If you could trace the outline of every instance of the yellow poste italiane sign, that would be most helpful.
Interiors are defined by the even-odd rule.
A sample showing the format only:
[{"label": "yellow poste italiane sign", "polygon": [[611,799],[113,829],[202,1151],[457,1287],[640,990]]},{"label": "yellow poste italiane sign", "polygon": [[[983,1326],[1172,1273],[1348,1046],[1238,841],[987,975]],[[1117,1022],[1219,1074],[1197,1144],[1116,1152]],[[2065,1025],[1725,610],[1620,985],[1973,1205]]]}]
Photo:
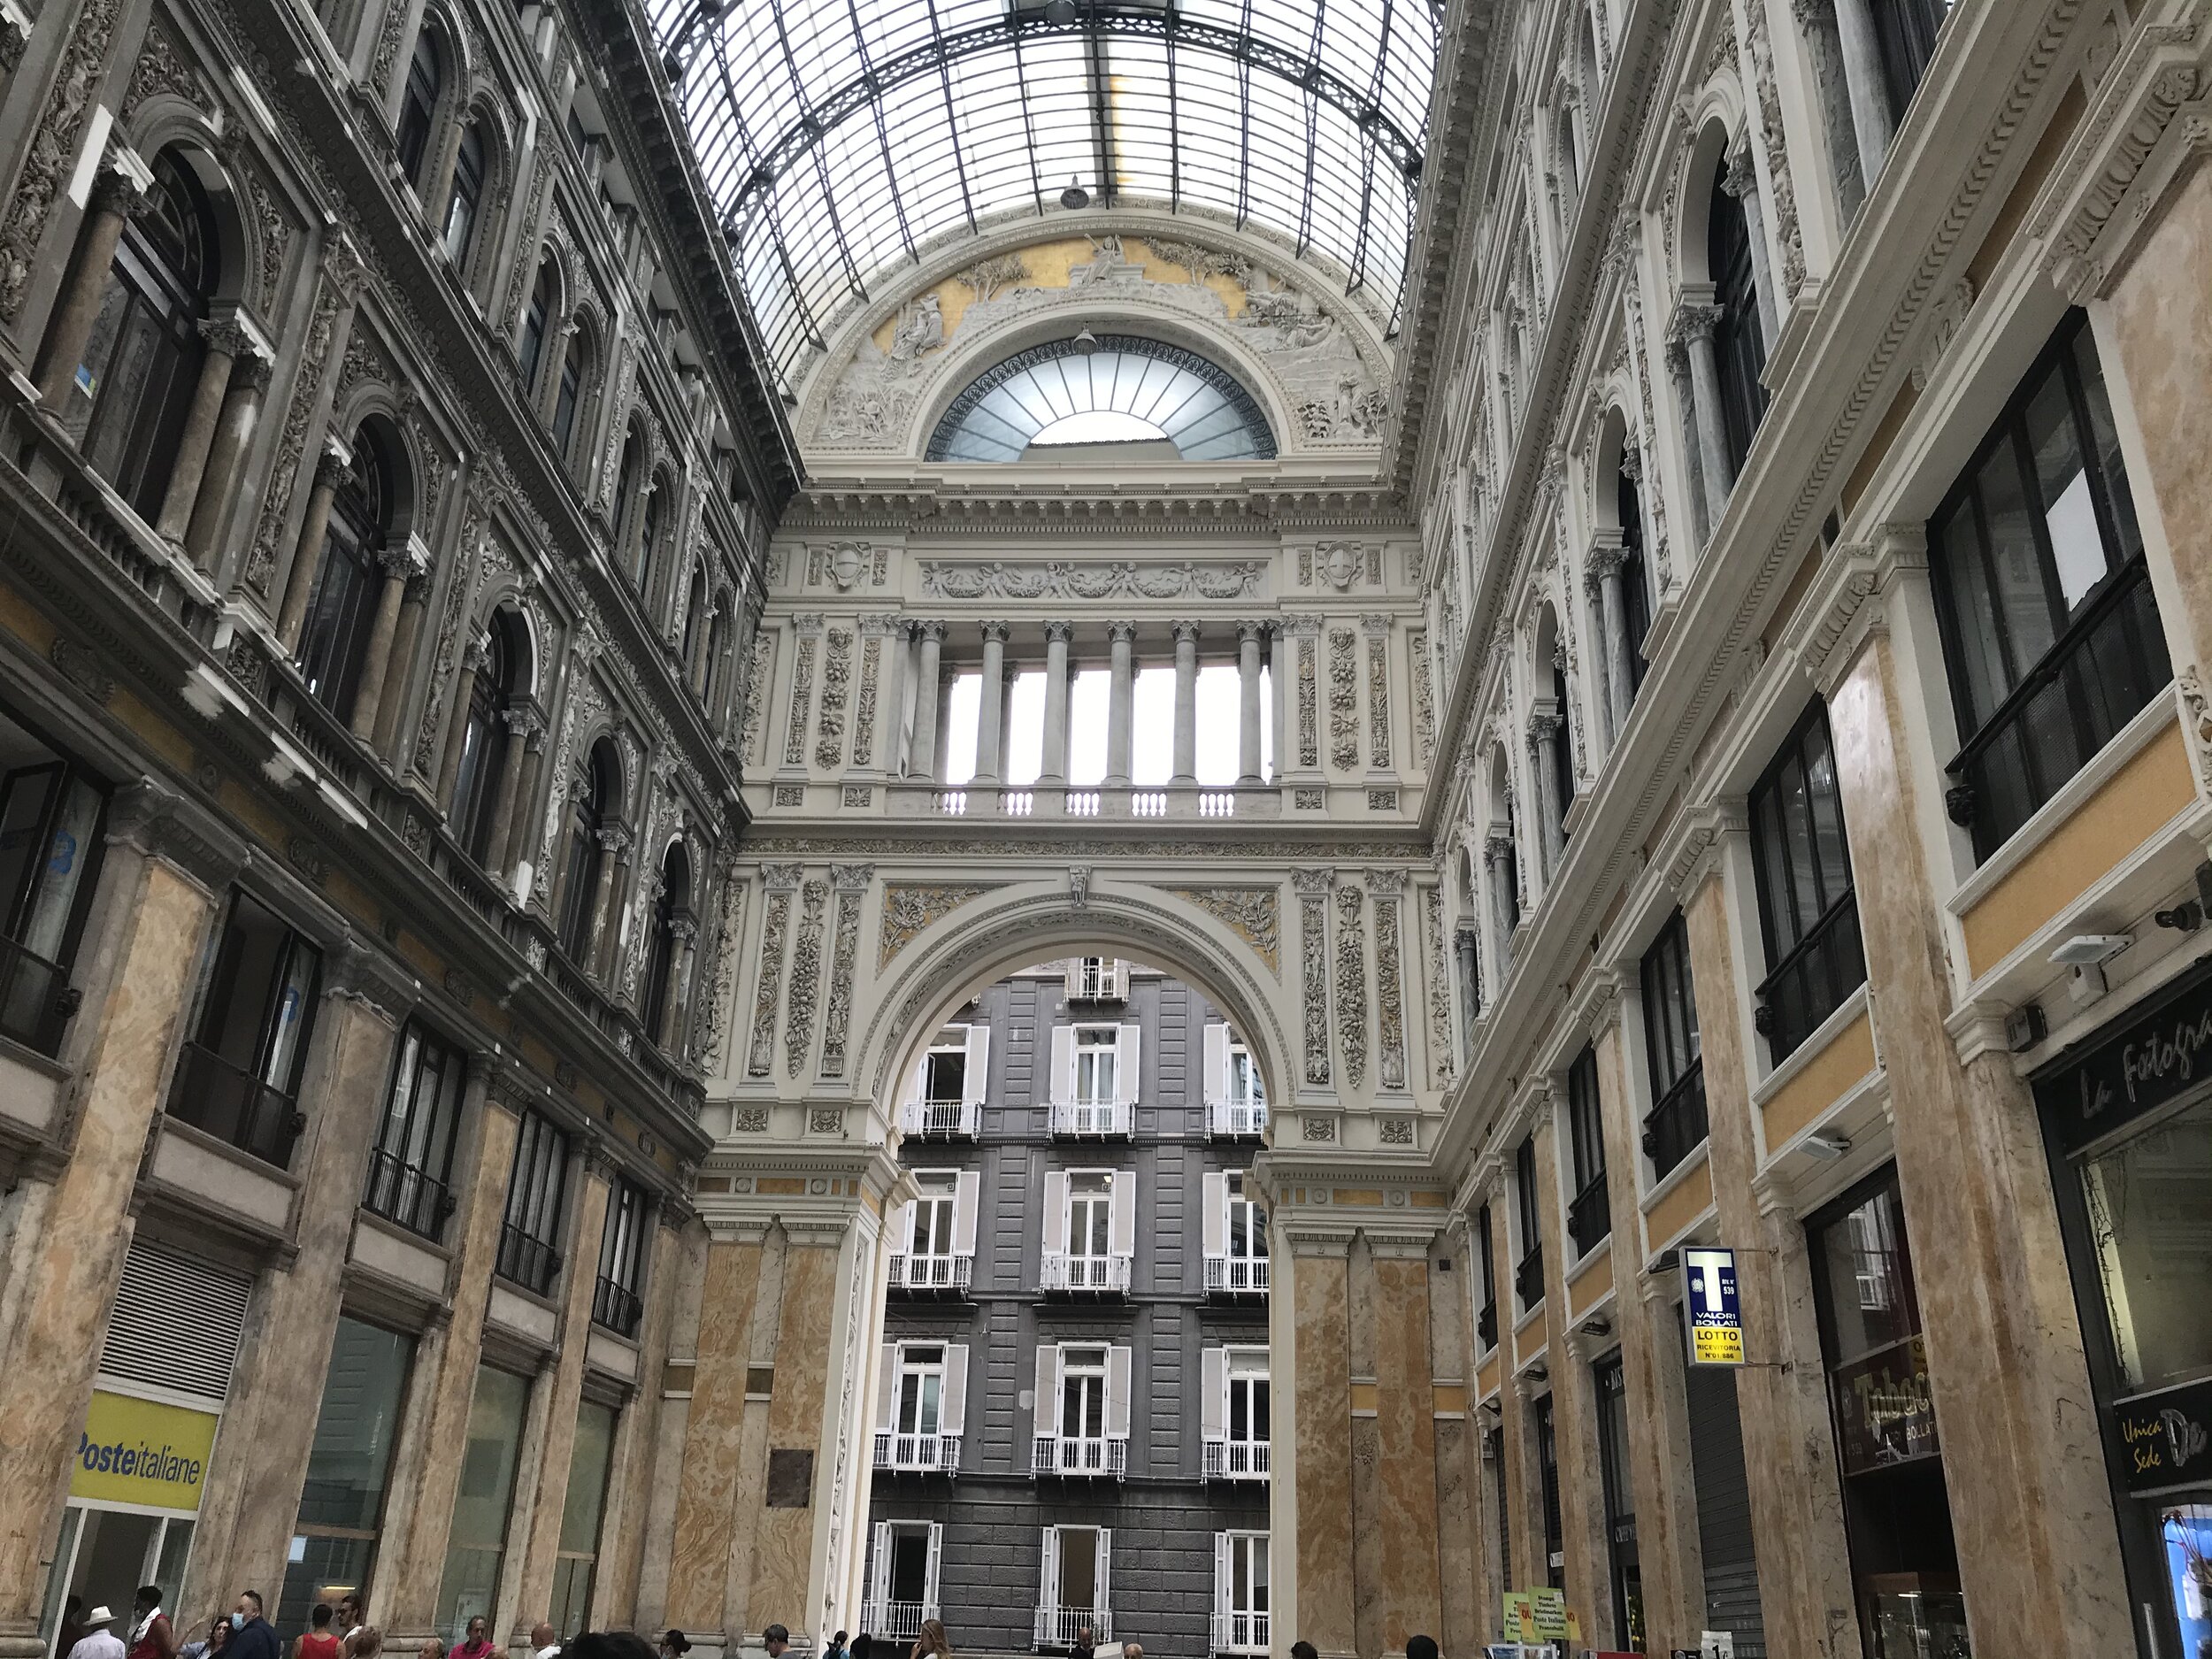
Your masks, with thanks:
[{"label": "yellow poste italiane sign", "polygon": [[216,1415],[104,1391],[95,1391],[76,1454],[70,1488],[72,1497],[131,1503],[181,1511],[197,1510],[219,1418]]}]

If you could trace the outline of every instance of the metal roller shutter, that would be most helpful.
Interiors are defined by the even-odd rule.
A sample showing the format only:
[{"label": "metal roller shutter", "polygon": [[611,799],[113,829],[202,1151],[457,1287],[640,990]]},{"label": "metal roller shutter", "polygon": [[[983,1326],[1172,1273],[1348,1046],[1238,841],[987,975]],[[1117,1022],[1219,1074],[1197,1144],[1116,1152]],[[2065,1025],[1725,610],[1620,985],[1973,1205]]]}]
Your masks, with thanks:
[{"label": "metal roller shutter", "polygon": [[1697,1499],[1699,1532],[1704,1566],[1708,1628],[1734,1632],[1737,1659],[1766,1659],[1755,1553],[1734,1373],[1715,1366],[1686,1366],[1688,1421]]},{"label": "metal roller shutter", "polygon": [[115,1378],[222,1400],[227,1397],[252,1287],[252,1279],[192,1259],[157,1243],[134,1239],[127,1252],[99,1366],[101,1372]]}]

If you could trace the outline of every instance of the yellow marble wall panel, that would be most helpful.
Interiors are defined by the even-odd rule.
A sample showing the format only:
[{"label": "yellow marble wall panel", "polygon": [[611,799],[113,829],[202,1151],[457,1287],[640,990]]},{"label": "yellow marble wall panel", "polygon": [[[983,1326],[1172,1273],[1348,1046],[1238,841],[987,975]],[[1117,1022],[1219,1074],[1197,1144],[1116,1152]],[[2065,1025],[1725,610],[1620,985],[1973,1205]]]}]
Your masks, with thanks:
[{"label": "yellow marble wall panel", "polygon": [[1414,1189],[1409,1194],[1409,1206],[1417,1209],[1438,1209],[1449,1207],[1450,1194],[1438,1189]]},{"label": "yellow marble wall panel", "polygon": [[1333,1190],[1332,1198],[1333,1202],[1339,1205],[1365,1207],[1381,1207],[1384,1203],[1384,1195],[1379,1190],[1337,1188]]},{"label": "yellow marble wall panel", "polygon": [[1450,1415],[1463,1415],[1469,1408],[1470,1402],[1469,1390],[1463,1385],[1437,1385],[1432,1391],[1432,1411],[1439,1416]]},{"label": "yellow marble wall panel", "polygon": [[1768,1152],[1784,1144],[1875,1069],[1876,1059],[1870,1022],[1863,1011],[1839,1032],[1819,1053],[1808,1059],[1788,1083],[1763,1102],[1762,1119]]},{"label": "yellow marble wall panel", "polygon": [[[835,1246],[799,1248],[787,1248],[774,1362],[775,1378],[768,1414],[768,1450],[813,1451],[826,1460],[834,1449],[823,1445],[828,1361],[836,1324],[839,1249]],[[757,1629],[779,1621],[795,1630],[808,1628],[808,1588],[817,1510],[811,1506],[803,1509],[764,1508],[760,1510],[747,1623]]]},{"label": "yellow marble wall panel", "polygon": [[1379,1520],[1383,1555],[1382,1612],[1386,1651],[1402,1653],[1408,1634],[1438,1630],[1440,1612],[1437,1543],[1439,1529],[1433,1386],[1431,1378],[1427,1261],[1386,1256],[1373,1262],[1377,1297],[1377,1374],[1380,1402],[1377,1417],[1383,1506]]},{"label": "yellow marble wall panel", "polygon": [[678,1628],[720,1629],[724,1617],[725,1577],[737,1518],[731,1503],[739,1472],[750,1327],[761,1277],[763,1248],[758,1243],[716,1241],[708,1246],[700,1306],[695,1367],[672,1543],[666,1615]]},{"label": "yellow marble wall panel", "polygon": [[1614,1278],[1611,1254],[1609,1250],[1594,1260],[1582,1266],[1568,1285],[1568,1298],[1571,1313],[1577,1319],[1612,1289]]},{"label": "yellow marble wall panel", "polygon": [[2174,724],[2150,741],[1961,918],[1972,975],[1978,977],[1996,965],[2196,799],[2196,790],[2180,729]]},{"label": "yellow marble wall panel", "polygon": [[1701,1157],[1700,1163],[1649,1210],[1646,1217],[1646,1231],[1651,1249],[1661,1249],[1682,1233],[1711,1205],[1713,1199],[1709,1162]]},{"label": "yellow marble wall panel", "polygon": [[1499,1389],[1501,1376],[1501,1361],[1494,1350],[1490,1356],[1481,1363],[1477,1371],[1477,1399],[1486,1399]]},{"label": "yellow marble wall panel", "polygon": [[1340,1257],[1305,1256],[1294,1259],[1293,1279],[1296,1336],[1292,1385],[1295,1391],[1297,1630],[1324,1653],[1348,1653],[1355,1646],[1348,1354],[1348,1263]]}]

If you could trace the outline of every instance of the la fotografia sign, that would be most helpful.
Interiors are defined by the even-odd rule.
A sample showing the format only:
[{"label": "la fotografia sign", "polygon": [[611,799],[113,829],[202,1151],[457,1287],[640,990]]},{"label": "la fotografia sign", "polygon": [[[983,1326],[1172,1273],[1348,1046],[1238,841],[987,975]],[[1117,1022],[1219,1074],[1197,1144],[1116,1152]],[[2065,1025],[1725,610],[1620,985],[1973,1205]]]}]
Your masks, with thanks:
[{"label": "la fotografia sign", "polygon": [[219,1420],[213,1414],[99,1390],[94,1393],[73,1467],[70,1494],[74,1498],[136,1504],[175,1511],[196,1511]]}]

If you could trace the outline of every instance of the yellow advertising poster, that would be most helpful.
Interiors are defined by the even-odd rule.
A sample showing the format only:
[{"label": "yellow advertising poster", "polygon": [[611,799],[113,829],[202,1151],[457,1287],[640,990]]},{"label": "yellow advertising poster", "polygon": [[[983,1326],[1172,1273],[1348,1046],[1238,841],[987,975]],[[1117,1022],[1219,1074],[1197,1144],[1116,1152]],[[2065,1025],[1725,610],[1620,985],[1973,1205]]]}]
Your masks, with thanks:
[{"label": "yellow advertising poster", "polygon": [[1533,1643],[1540,1640],[1537,1634],[1537,1617],[1533,1597],[1530,1593],[1507,1591],[1503,1596],[1503,1634],[1509,1640],[1521,1644]]},{"label": "yellow advertising poster", "polygon": [[1530,1592],[1538,1640],[1548,1641],[1559,1641],[1571,1639],[1571,1621],[1566,1607],[1563,1591],[1547,1587]]},{"label": "yellow advertising poster", "polygon": [[80,1441],[70,1488],[72,1497],[131,1503],[180,1511],[196,1511],[219,1419],[215,1415],[104,1391],[95,1391]]},{"label": "yellow advertising poster", "polygon": [[1745,1363],[1743,1332],[1739,1325],[1693,1325],[1694,1363],[1701,1364],[1741,1365]]}]

